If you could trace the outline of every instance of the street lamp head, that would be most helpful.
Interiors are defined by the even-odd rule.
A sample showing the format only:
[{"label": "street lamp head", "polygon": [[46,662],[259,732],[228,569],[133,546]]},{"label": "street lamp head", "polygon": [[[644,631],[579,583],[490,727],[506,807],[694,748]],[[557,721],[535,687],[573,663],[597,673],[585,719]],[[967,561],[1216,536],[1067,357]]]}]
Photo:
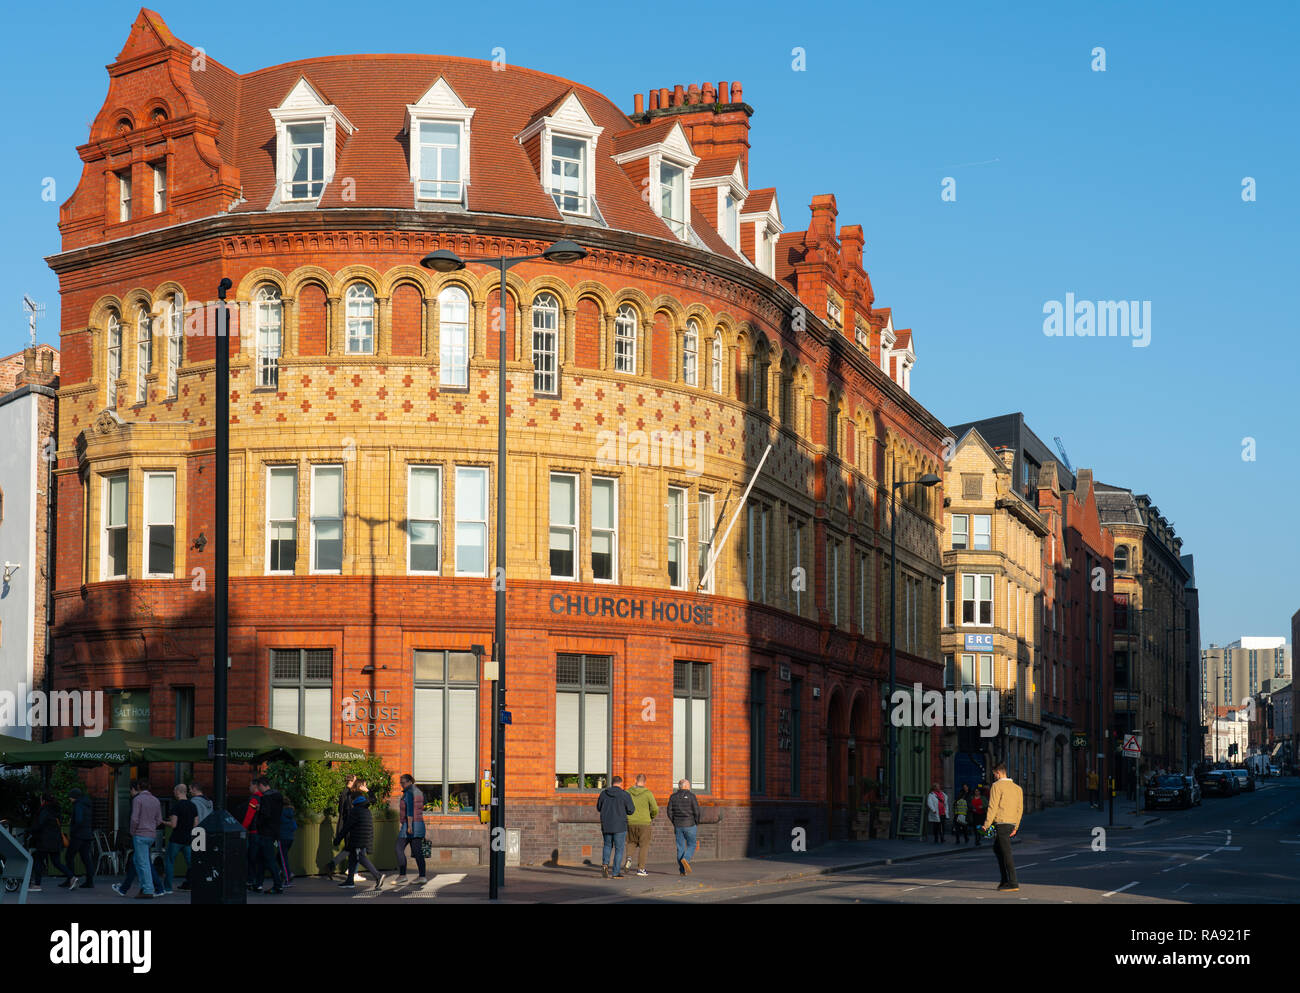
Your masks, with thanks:
[{"label": "street lamp head", "polygon": [[931,473],[927,473],[919,478],[917,482],[921,485],[929,487],[933,486],[941,482],[940,477]]},{"label": "street lamp head", "polygon": [[439,249],[432,252],[422,258],[420,264],[424,267],[436,272],[445,274],[465,269],[465,263],[460,257],[450,250]]},{"label": "street lamp head", "polygon": [[588,253],[584,248],[569,240],[561,240],[554,243],[542,253],[544,258],[548,261],[563,264],[567,264],[585,258]]}]

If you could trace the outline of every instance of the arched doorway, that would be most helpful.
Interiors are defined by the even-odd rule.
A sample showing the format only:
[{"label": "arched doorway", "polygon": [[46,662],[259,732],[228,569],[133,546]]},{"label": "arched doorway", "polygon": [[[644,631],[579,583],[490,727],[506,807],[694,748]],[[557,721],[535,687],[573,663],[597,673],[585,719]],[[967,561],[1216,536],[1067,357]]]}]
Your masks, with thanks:
[{"label": "arched doorway", "polygon": [[864,780],[871,779],[868,761],[867,737],[869,732],[867,698],[864,692],[859,691],[855,697],[851,708],[847,743],[847,773],[848,815],[851,820],[859,809],[865,805],[868,789],[864,787]]}]

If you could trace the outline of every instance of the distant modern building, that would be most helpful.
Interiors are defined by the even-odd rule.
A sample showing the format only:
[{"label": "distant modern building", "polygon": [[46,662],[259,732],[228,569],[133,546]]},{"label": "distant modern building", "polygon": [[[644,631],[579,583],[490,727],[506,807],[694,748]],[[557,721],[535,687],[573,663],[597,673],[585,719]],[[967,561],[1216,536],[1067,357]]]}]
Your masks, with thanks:
[{"label": "distant modern building", "polygon": [[[50,504],[52,461],[41,453],[54,451],[45,441],[56,432],[56,405],[60,353],[50,345],[38,345],[0,360],[0,490],[0,689],[25,703],[27,690],[45,687],[47,674],[48,554],[53,508]],[[0,723],[0,733],[32,740],[32,729],[15,715],[15,721]]]},{"label": "distant modern building", "polygon": [[1207,712],[1217,706],[1242,703],[1245,699],[1259,694],[1267,680],[1290,681],[1292,677],[1292,650],[1283,637],[1243,637],[1225,646],[1212,645],[1201,653],[1201,697]]}]

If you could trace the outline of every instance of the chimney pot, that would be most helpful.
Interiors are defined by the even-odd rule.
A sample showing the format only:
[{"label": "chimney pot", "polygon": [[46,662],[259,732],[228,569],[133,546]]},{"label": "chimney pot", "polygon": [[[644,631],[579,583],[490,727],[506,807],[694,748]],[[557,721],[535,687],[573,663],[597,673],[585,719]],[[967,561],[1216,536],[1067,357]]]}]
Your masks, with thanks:
[{"label": "chimney pot", "polygon": [[638,92],[634,97],[634,113],[637,117],[644,113],[644,95]]},{"label": "chimney pot", "polygon": [[667,109],[670,105],[670,99],[669,95],[670,91],[666,88],[660,88],[659,93],[659,105],[660,109]]},{"label": "chimney pot", "polygon": [[743,92],[741,83],[738,81],[732,83],[731,90],[731,103],[739,103],[743,102]]},{"label": "chimney pot", "polygon": [[675,108],[683,105],[685,96],[685,91],[682,84],[676,84],[673,91],[672,104]]},{"label": "chimney pot", "polygon": [[716,94],[712,83],[706,81],[703,85],[702,92],[702,102],[705,104],[712,104],[716,102]]},{"label": "chimney pot", "polygon": [[718,84],[718,100],[720,103],[724,103],[728,102],[729,88],[729,84],[725,81],[720,81]]},{"label": "chimney pot", "polygon": [[697,84],[691,83],[687,92],[687,104],[694,105],[700,103],[700,89]]}]

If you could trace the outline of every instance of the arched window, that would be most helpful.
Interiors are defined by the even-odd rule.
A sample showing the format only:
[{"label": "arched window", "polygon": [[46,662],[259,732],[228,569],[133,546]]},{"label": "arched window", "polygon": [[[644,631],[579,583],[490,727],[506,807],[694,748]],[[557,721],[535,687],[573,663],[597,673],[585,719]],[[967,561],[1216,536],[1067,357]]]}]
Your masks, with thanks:
[{"label": "arched window", "polygon": [[172,295],[170,306],[167,363],[167,397],[178,397],[178,371],[183,359],[183,345],[184,303],[183,294],[177,292]]},{"label": "arched window", "polygon": [[768,407],[767,360],[767,348],[764,343],[758,342],[750,359],[749,375],[750,397],[751,404],[757,408],[766,411]]},{"label": "arched window", "polygon": [[257,386],[274,388],[278,386],[278,363],[282,349],[282,303],[280,290],[272,285],[263,285],[255,294],[255,303],[257,374]]},{"label": "arched window", "polygon": [[366,283],[355,283],[348,288],[346,295],[346,354],[374,354],[374,333],[375,325],[374,290]]},{"label": "arched window", "polygon": [[683,337],[683,378],[686,385],[694,387],[698,386],[698,354],[699,332],[698,324],[693,320],[688,320]]},{"label": "arched window", "polygon": [[116,409],[117,403],[116,382],[121,378],[122,364],[122,333],[120,320],[117,312],[113,311],[109,314],[107,329],[107,402],[110,409]]},{"label": "arched window", "polygon": [[637,319],[635,310],[629,305],[625,304],[618,309],[615,324],[615,371],[636,374]]},{"label": "arched window", "polygon": [[148,308],[142,305],[137,310],[137,356],[136,403],[144,403],[147,399],[147,383],[146,378],[152,367],[152,318]]},{"label": "arched window", "polygon": [[723,350],[721,334],[716,332],[712,342],[711,369],[712,388],[714,392],[721,394],[723,390],[722,383]]},{"label": "arched window", "polygon": [[534,371],[534,392],[544,394],[558,394],[558,323],[559,307],[556,299],[551,293],[541,293],[534,299],[532,310],[533,341],[532,352]]},{"label": "arched window", "polygon": [[827,450],[832,454],[838,455],[839,433],[839,399],[836,393],[832,390],[829,395],[827,422]]},{"label": "arched window", "polygon": [[783,367],[781,371],[779,402],[779,416],[782,426],[795,430],[796,426],[794,421],[793,386],[793,371],[787,367]]},{"label": "arched window", "polygon": [[1115,572],[1120,572],[1127,573],[1129,570],[1129,548],[1125,545],[1116,545],[1114,552],[1114,559],[1113,566]]},{"label": "arched window", "polygon": [[467,293],[459,286],[448,286],[439,293],[440,384],[449,386],[467,387],[468,336],[469,304]]}]

